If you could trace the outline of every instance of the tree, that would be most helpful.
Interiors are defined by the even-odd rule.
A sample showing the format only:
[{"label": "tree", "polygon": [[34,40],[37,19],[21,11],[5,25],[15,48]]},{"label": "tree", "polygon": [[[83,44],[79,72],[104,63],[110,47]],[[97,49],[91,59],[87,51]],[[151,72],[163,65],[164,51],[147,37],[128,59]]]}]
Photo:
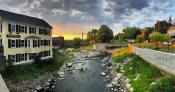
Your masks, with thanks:
[{"label": "tree", "polygon": [[160,47],[158,45],[160,44],[158,43],[164,41],[164,37],[161,33],[157,32],[153,32],[150,36],[150,41],[156,43],[157,47],[155,48],[158,49]]},{"label": "tree", "polygon": [[136,38],[136,42],[142,42],[144,39],[145,38],[141,35],[137,35]]},{"label": "tree", "polygon": [[77,37],[73,39],[73,42],[74,46],[80,46],[81,44],[81,39],[78,37]]},{"label": "tree", "polygon": [[156,30],[152,27],[146,27],[143,29],[143,33],[145,40],[149,40],[149,35]]},{"label": "tree", "polygon": [[96,41],[97,37],[96,39],[97,35],[97,31],[99,30],[95,29],[92,29],[92,31],[89,31],[87,34],[87,40],[90,41]]},{"label": "tree", "polygon": [[136,39],[136,37],[139,33],[140,35],[140,29],[136,27],[128,27],[123,30],[126,40],[127,39]]},{"label": "tree", "polygon": [[103,42],[110,42],[111,39],[112,41],[113,37],[113,31],[106,25],[101,25],[100,29],[97,31],[97,37],[98,41]]},{"label": "tree", "polygon": [[167,29],[168,30],[171,25],[172,27],[172,24],[171,23],[167,23],[167,21],[157,21],[157,23],[155,25],[155,29],[158,33],[159,32],[163,34],[167,33]]},{"label": "tree", "polygon": [[119,33],[113,37],[117,40],[124,40],[124,36],[125,38],[124,33]]}]

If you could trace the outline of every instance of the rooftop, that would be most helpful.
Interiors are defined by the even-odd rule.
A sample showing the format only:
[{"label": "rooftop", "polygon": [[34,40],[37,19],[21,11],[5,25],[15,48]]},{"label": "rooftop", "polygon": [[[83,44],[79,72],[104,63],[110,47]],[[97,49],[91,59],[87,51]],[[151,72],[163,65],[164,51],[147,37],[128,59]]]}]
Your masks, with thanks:
[{"label": "rooftop", "polygon": [[2,18],[3,19],[4,19],[16,22],[30,24],[31,25],[35,25],[45,27],[51,28],[53,27],[49,25],[45,20],[33,17],[24,15],[11,12],[3,10],[0,10],[0,15]]}]

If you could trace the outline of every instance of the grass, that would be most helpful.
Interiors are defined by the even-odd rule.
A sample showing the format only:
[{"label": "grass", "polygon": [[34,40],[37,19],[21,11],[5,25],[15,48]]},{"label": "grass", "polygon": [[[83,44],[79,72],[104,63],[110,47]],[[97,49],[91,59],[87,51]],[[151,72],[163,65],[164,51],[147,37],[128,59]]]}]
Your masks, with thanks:
[{"label": "grass", "polygon": [[[175,77],[174,77],[170,75],[166,76],[161,74],[160,70],[149,64],[141,58],[139,56],[133,55],[128,54],[126,51],[122,51],[124,52],[121,52],[115,56],[113,58],[114,61],[120,63],[122,63],[123,59],[127,57],[130,57],[131,59],[128,63],[124,65],[123,70],[125,71],[124,74],[126,76],[130,79],[130,82],[133,88],[134,88],[134,92],[175,92],[175,87],[174,89],[175,84],[175,80],[174,82]],[[136,77],[139,75],[138,79],[136,81]],[[155,85],[151,85],[151,84],[155,82]],[[115,70],[120,70],[121,69],[117,69]],[[120,71],[116,71],[118,72]]]},{"label": "grass", "polygon": [[15,66],[15,68],[13,72],[11,72],[10,76],[6,76],[6,79],[9,79],[15,81],[31,80],[32,79],[38,78],[38,76],[40,76],[46,73],[55,72],[53,71],[59,70],[59,69],[63,64],[66,61],[71,59],[71,57],[67,55],[65,55],[55,50],[54,52],[54,56],[53,60],[50,60],[44,63],[43,66],[39,67],[35,66],[37,65],[31,64],[25,65]]},{"label": "grass", "polygon": [[81,50],[88,51],[93,49],[93,44],[89,44],[84,46],[83,47],[82,45]]}]

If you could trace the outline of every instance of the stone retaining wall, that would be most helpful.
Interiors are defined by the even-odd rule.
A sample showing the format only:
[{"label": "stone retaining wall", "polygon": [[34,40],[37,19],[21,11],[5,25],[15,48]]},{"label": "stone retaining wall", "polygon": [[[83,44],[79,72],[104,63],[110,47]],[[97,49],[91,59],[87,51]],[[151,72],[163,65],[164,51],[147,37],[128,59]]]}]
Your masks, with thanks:
[{"label": "stone retaining wall", "polygon": [[175,75],[175,54],[171,53],[169,53],[158,51],[145,48],[140,48],[132,46],[127,46],[130,48],[131,48],[133,49],[129,51],[131,51],[137,55],[141,57],[149,63],[150,63],[159,68],[165,71],[166,72],[170,73],[174,75]]}]

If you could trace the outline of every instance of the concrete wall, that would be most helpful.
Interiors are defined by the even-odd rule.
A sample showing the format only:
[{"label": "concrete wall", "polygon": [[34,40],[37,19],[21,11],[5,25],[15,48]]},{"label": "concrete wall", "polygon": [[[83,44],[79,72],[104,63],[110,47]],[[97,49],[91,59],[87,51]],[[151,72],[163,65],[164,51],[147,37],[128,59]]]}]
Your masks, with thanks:
[{"label": "concrete wall", "polygon": [[102,43],[97,43],[93,45],[93,49],[97,51],[105,51],[106,44]]},{"label": "concrete wall", "polygon": [[149,63],[150,63],[159,68],[165,71],[166,72],[170,73],[174,75],[175,75],[175,54],[171,53],[169,53],[153,50],[144,48],[140,48],[132,46],[131,45],[132,49],[132,52],[141,57]]}]

